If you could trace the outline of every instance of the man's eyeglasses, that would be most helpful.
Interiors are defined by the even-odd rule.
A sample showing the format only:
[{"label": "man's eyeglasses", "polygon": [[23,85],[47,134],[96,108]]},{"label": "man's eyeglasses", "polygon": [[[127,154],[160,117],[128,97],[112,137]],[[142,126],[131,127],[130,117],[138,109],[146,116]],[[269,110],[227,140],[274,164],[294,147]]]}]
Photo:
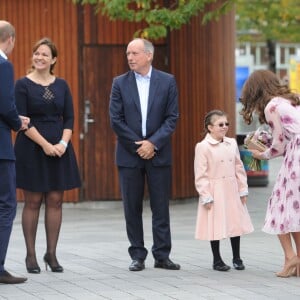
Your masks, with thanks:
[{"label": "man's eyeglasses", "polygon": [[225,123],[221,123],[213,125],[212,126],[226,127],[224,126],[228,127],[230,124],[227,122]]}]

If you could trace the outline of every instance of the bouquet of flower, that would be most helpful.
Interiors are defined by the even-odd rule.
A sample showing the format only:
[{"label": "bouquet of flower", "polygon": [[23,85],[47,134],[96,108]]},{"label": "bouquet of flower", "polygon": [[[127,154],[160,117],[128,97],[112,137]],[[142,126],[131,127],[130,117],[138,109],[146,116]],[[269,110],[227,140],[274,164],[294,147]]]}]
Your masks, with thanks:
[{"label": "bouquet of flower", "polygon": [[[244,147],[251,150],[252,149],[257,150],[261,152],[263,152],[271,146],[272,142],[272,137],[271,133],[267,130],[265,129],[259,128],[254,132],[250,132],[246,137],[244,141]],[[260,160],[253,157],[252,157],[250,162],[249,164],[249,168],[254,171],[260,171],[261,169],[261,162]]]}]

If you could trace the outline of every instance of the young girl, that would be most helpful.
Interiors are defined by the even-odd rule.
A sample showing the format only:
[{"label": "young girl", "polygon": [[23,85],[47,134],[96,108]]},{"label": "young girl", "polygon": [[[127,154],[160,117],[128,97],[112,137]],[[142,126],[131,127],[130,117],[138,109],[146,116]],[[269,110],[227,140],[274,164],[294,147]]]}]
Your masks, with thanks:
[{"label": "young girl", "polygon": [[195,185],[199,195],[199,204],[197,217],[195,238],[202,240],[209,240],[210,242],[213,255],[213,269],[219,271],[227,271],[231,268],[223,262],[219,249],[219,240],[230,237],[233,255],[233,267],[237,270],[241,270],[246,269],[240,257],[240,235],[249,233],[253,231],[253,227],[245,204],[247,200],[248,190],[246,173],[242,162],[240,158],[238,147],[235,139],[226,137],[229,125],[226,114],[219,110],[212,110],[205,117],[205,127],[206,135],[203,141],[197,144],[195,150],[194,170],[195,172]]}]

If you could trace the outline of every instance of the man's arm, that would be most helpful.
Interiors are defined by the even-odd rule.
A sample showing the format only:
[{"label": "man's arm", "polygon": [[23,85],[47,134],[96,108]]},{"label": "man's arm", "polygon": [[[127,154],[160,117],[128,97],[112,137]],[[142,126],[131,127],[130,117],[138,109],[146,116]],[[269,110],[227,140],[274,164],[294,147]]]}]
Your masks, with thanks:
[{"label": "man's arm", "polygon": [[119,84],[116,78],[115,78],[112,85],[110,100],[109,110],[111,126],[114,131],[118,137],[119,142],[131,153],[135,153],[138,147],[134,142],[140,140],[140,138],[127,124],[125,118],[123,103],[121,91]]},{"label": "man's arm", "polygon": [[0,82],[4,84],[2,84],[0,90],[0,97],[1,101],[0,106],[0,114],[1,120],[7,124],[12,130],[16,131],[20,130],[23,125],[24,125],[21,119],[18,114],[15,103],[14,92],[14,80],[13,69],[12,65],[9,61],[5,61],[0,64]]}]

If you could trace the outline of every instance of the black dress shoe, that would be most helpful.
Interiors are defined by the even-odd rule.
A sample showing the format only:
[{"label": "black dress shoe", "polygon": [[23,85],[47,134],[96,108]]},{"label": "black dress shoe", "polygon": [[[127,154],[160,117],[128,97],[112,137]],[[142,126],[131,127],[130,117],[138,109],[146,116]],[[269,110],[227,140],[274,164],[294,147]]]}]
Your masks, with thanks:
[{"label": "black dress shoe", "polygon": [[2,273],[0,273],[0,283],[5,284],[19,284],[24,282],[28,279],[27,278],[21,277],[16,277],[10,274],[9,272],[5,271]]},{"label": "black dress shoe", "polygon": [[155,260],[154,267],[155,268],[161,268],[171,270],[178,270],[180,269],[180,265],[173,262],[168,258],[164,260]]},{"label": "black dress shoe", "polygon": [[240,259],[233,259],[233,267],[237,270],[244,270],[245,268],[245,267],[242,260]]},{"label": "black dress shoe", "polygon": [[145,265],[143,260],[140,260],[136,259],[138,260],[133,260],[129,267],[129,270],[132,271],[143,271],[141,270],[145,269]]},{"label": "black dress shoe", "polygon": [[230,270],[230,266],[226,265],[223,261],[219,261],[213,264],[213,269],[219,271],[226,271]]}]

